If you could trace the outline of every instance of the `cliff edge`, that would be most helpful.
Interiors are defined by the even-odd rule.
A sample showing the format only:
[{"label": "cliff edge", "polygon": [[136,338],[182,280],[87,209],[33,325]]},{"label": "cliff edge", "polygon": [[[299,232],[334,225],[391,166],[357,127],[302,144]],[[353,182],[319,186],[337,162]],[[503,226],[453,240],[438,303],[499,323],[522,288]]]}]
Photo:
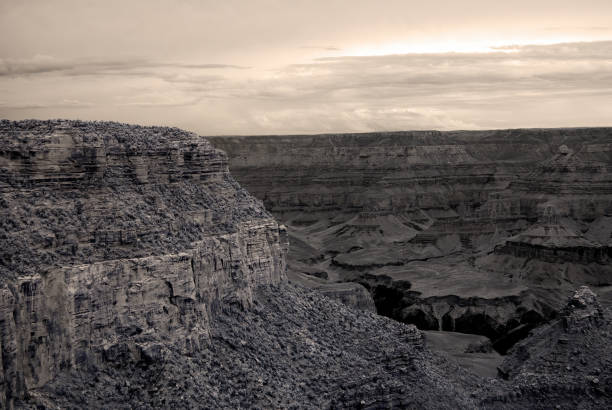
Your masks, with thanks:
[{"label": "cliff edge", "polygon": [[64,371],[95,366],[120,354],[139,359],[170,344],[183,354],[191,354],[209,342],[211,317],[225,304],[251,305],[255,286],[277,284],[284,280],[286,241],[275,220],[229,175],[226,156],[197,135],[172,128],[142,127],[112,122],[46,121],[0,122],[0,239],[0,395],[4,404],[25,398],[28,391],[43,386]]},{"label": "cliff edge", "polygon": [[[424,335],[415,326],[376,315],[364,302],[362,287],[327,288],[330,297],[347,297],[359,310],[289,282],[286,275],[287,232],[229,175],[226,156],[202,137],[173,128],[141,127],[111,122],[47,121],[0,122],[0,319],[0,408],[51,409],[112,408],[122,409],[180,408],[486,408],[547,407],[597,408],[609,402],[609,311],[601,309],[587,290],[581,289],[559,323],[538,329],[512,352],[499,369],[508,380],[478,377],[443,355],[432,352]],[[398,296],[370,274],[372,288],[388,299]],[[597,372],[594,363],[603,357],[601,369]],[[360,218],[380,218],[375,211]]]}]

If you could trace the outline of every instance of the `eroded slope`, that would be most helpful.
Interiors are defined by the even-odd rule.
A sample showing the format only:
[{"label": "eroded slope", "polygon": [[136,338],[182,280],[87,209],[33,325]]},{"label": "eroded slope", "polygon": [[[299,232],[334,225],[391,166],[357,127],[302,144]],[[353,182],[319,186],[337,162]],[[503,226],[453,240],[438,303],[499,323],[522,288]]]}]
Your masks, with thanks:
[{"label": "eroded slope", "polygon": [[341,303],[291,285],[284,284],[276,287],[263,286],[256,289],[253,306],[247,309],[227,304],[216,316],[211,325],[211,341],[208,346],[189,355],[184,355],[172,345],[165,345],[159,350],[146,356],[132,357],[127,346],[99,366],[64,374],[53,382],[31,393],[34,403],[50,403],[62,408],[285,408],[466,408],[475,407],[479,401],[469,393],[478,389],[480,379],[429,351],[425,346],[422,334],[413,325],[407,325],[369,313],[351,309]]},{"label": "eroded slope", "polygon": [[288,262],[290,276],[299,281],[304,274],[335,283],[353,281],[366,286],[375,300],[378,311],[405,322],[416,324],[423,329],[471,332],[485,335],[496,341],[496,348],[503,352],[535,326],[554,318],[563,307],[563,300],[581,283],[604,288],[612,279],[611,217],[612,213],[612,128],[577,128],[442,132],[432,131],[355,134],[235,137],[219,137],[210,139],[229,154],[232,172],[288,229],[291,245]]}]

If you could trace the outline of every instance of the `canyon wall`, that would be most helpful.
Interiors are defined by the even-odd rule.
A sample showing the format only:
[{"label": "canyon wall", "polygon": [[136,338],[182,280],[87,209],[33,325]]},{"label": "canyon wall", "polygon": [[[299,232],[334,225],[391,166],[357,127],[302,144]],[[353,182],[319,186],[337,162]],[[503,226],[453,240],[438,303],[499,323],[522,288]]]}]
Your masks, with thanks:
[{"label": "canyon wall", "polygon": [[[175,129],[73,121],[0,121],[0,181],[0,407],[32,409],[130,408],[511,408],[537,402],[561,408],[601,408],[611,395],[609,367],[593,368],[593,358],[608,357],[610,310],[599,306],[590,290],[582,289],[560,315],[566,334],[559,336],[559,323],[528,338],[511,351],[501,370],[509,382],[483,378],[462,368],[457,362],[428,349],[429,340],[415,326],[379,316],[372,309],[402,320],[447,330],[499,332],[508,340],[549,316],[549,305],[564,298],[521,278],[516,280],[484,268],[486,257],[519,258],[481,232],[489,229],[501,245],[536,241],[538,246],[557,246],[561,239],[603,246],[610,234],[604,213],[583,232],[589,217],[563,219],[550,212],[525,218],[520,199],[492,187],[513,183],[510,174],[476,180],[469,190],[471,174],[453,175],[444,158],[478,169],[479,153],[441,140],[437,133],[422,134],[435,140],[435,147],[402,149],[420,169],[419,190],[391,184],[388,192],[417,201],[409,206],[388,202],[387,192],[375,183],[378,164],[343,174],[342,162],[328,175],[343,181],[330,191],[349,190],[355,194],[333,206],[315,196],[290,193],[278,213],[290,226],[278,225],[258,200],[248,194],[229,174],[226,154],[212,147],[206,139]],[[453,184],[459,184],[475,199],[482,184],[494,193],[496,220],[477,207],[443,206],[447,197],[460,197]],[[308,185],[319,169],[293,169],[294,177]],[[527,161],[508,164],[508,168],[529,176]],[[586,345],[588,357],[574,352],[575,359],[557,361]],[[486,343],[455,354],[462,357],[486,348]],[[546,373],[539,373],[539,351],[545,351]],[[440,176],[427,163],[437,164],[449,174]],[[439,190],[430,181],[454,181]],[[265,186],[265,171],[252,179]],[[385,158],[386,148],[370,150]],[[290,270],[285,268],[291,239]],[[312,292],[286,279],[317,289]],[[269,185],[278,192],[293,188]],[[464,360],[477,364],[481,355]],[[350,186],[350,173],[359,181]],[[539,155],[526,148],[527,157]]]},{"label": "canyon wall", "polygon": [[275,214],[291,220],[292,212],[309,213],[330,211],[353,212],[373,211],[393,213],[408,209],[423,210],[436,224],[436,232],[455,232],[471,234],[499,229],[518,219],[538,219],[539,204],[546,202],[548,196],[560,197],[558,206],[560,211],[582,221],[588,222],[603,214],[611,212],[612,129],[602,128],[552,129],[439,132],[435,131],[324,135],[217,137],[209,139],[230,155],[230,167],[237,178]]},{"label": "canyon wall", "polygon": [[566,296],[579,284],[602,286],[612,283],[612,128],[577,128],[439,132],[434,131],[278,136],[211,137],[211,141],[228,153],[232,174],[288,228],[291,245],[288,262],[290,271],[325,279],[331,283],[355,281],[369,288],[379,311],[425,329],[470,331],[499,339],[500,344],[508,348],[508,333],[526,335],[529,329],[557,315]]},{"label": "canyon wall", "polygon": [[125,355],[142,358],[154,355],[160,346],[171,344],[187,355],[210,343],[210,320],[222,307],[234,304],[246,308],[252,305],[254,288],[261,284],[277,284],[285,280],[286,233],[256,200],[237,184],[228,171],[226,155],[200,136],[175,129],[131,126],[113,123],[87,123],[75,121],[1,121],[0,126],[0,199],[2,206],[0,221],[0,374],[2,403],[6,406],[56,377],[61,372],[87,367]]}]

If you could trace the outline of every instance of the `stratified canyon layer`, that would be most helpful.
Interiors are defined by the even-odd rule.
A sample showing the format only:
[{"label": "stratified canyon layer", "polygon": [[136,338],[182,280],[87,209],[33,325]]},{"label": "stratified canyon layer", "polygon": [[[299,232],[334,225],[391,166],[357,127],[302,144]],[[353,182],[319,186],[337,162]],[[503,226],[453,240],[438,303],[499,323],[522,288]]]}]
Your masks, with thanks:
[{"label": "stratified canyon layer", "polygon": [[28,391],[42,387],[66,370],[79,369],[107,360],[121,353],[146,358],[168,345],[181,354],[190,355],[210,343],[211,319],[224,304],[235,303],[245,307],[252,305],[255,286],[279,284],[285,277],[285,239],[273,217],[228,174],[226,155],[195,135],[171,128],[147,128],[109,123],[6,121],[0,122],[0,200],[2,204],[0,231],[0,338],[2,353],[0,362],[3,404],[27,397]]},{"label": "stratified canyon layer", "polygon": [[612,280],[612,129],[604,128],[438,132],[434,131],[302,136],[217,137],[209,139],[229,154],[230,168],[238,181],[263,203],[288,229],[291,245],[288,259],[290,279],[309,285],[314,280],[329,287],[345,282],[357,282],[368,288],[380,313],[427,330],[442,330],[481,334],[493,339],[495,348],[503,353],[536,326],[557,317],[566,297],[579,285],[597,286],[605,301],[610,300],[608,286]]},{"label": "stratified canyon layer", "polygon": [[[448,344],[443,338],[432,343],[414,326],[377,315],[362,285],[327,283],[335,269],[310,270],[303,281],[315,291],[286,281],[287,234],[256,199],[243,190],[228,172],[227,157],[203,138],[177,129],[60,120],[0,122],[0,189],[2,205],[0,224],[0,402],[3,408],[59,409],[104,408],[468,408],[531,407],[594,408],[607,404],[612,394],[609,360],[611,314],[587,288],[580,289],[561,312],[559,321],[541,328],[514,348],[500,366],[502,378],[484,378],[463,368],[452,358],[432,352],[428,346]],[[396,298],[399,284],[409,290],[411,283],[374,274],[360,280],[388,299]],[[480,365],[489,348],[485,340],[476,339],[455,357],[475,354],[471,367],[486,372]],[[310,245],[296,241],[296,252],[307,253]],[[568,360],[565,348],[584,349]],[[553,216],[541,222],[547,225],[559,223]],[[360,269],[341,268],[359,277]],[[593,367],[594,360],[603,360],[600,368]]]}]

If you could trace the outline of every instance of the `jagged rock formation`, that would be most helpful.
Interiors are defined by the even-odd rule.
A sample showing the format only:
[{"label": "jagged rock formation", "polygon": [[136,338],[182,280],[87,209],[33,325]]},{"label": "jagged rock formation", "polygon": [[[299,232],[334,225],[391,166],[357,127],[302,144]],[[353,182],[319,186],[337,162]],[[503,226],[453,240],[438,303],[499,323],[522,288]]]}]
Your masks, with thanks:
[{"label": "jagged rock formation", "polygon": [[191,354],[210,342],[210,321],[223,303],[236,303],[244,307],[252,305],[255,286],[280,283],[285,277],[286,235],[261,205],[235,182],[228,172],[226,155],[196,135],[175,129],[67,121],[1,121],[0,126],[0,199],[2,206],[0,221],[0,339],[1,399],[6,406],[51,381],[64,371],[83,369],[120,356],[148,357],[170,343],[179,354]]},{"label": "jagged rock formation", "polygon": [[[212,137],[213,143],[228,152],[232,172],[288,229],[291,245],[288,261],[290,271],[325,278],[331,283],[353,281],[369,287],[379,312],[426,329],[470,331],[498,339],[497,348],[504,351],[540,323],[554,318],[562,308],[562,300],[579,284],[602,286],[610,283],[612,230],[612,129],[602,128],[439,132],[433,131],[302,136]],[[555,209],[555,223],[544,221],[547,208]],[[367,275],[376,275],[382,283],[391,278],[383,287]]]},{"label": "jagged rock formation", "polygon": [[352,307],[365,311],[376,312],[376,307],[373,299],[366,287],[358,283],[352,282],[347,282],[337,283],[331,282],[313,275],[307,275],[300,272],[290,271],[287,278],[292,282],[317,291],[322,294],[334,299],[338,300]]},{"label": "jagged rock formation", "polygon": [[612,347],[610,343],[612,335],[612,316],[610,310],[601,307],[594,293],[584,285],[574,293],[565,307],[559,320],[535,330],[532,335],[515,346],[499,368],[501,375],[511,381],[512,387],[496,404],[500,408],[530,407],[535,408],[550,408],[555,404],[559,408],[608,408],[612,400]]}]

